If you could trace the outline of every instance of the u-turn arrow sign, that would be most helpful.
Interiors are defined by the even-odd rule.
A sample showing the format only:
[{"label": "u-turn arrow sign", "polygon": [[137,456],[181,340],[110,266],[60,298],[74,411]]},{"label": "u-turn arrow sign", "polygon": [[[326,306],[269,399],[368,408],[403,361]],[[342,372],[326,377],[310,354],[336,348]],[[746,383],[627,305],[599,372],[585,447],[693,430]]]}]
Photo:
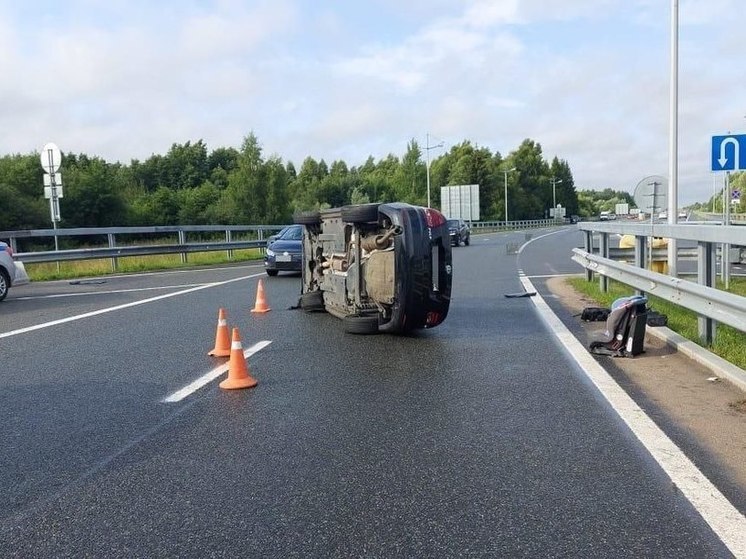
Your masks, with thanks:
[{"label": "u-turn arrow sign", "polygon": [[746,170],[746,134],[740,135],[712,136],[712,171],[733,171]]}]

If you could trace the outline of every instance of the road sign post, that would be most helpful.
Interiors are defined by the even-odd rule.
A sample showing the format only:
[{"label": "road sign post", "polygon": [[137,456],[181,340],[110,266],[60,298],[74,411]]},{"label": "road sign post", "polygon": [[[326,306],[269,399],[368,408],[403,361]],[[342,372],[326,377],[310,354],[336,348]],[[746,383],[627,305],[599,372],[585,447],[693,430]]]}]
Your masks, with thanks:
[{"label": "road sign post", "polygon": [[[61,164],[62,157],[61,152],[57,145],[53,143],[47,143],[42,149],[40,156],[40,162],[45,174],[44,177],[44,195],[50,202],[50,213],[53,229],[57,230],[57,224],[61,219],[60,214],[59,199],[63,197],[62,182],[62,175],[59,171]],[[59,250],[57,234],[54,237],[55,251]],[[59,261],[57,265],[59,271]]]}]

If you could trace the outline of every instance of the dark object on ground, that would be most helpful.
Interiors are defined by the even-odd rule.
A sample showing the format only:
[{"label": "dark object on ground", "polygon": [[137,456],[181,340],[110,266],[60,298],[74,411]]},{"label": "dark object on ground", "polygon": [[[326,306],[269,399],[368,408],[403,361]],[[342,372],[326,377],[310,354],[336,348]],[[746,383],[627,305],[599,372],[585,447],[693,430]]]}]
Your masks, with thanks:
[{"label": "dark object on ground", "polygon": [[647,318],[646,322],[648,326],[655,327],[660,327],[667,326],[667,315],[658,312],[648,308],[647,313]]},{"label": "dark object on ground", "polygon": [[74,280],[69,282],[70,285],[88,285],[103,284],[107,282],[107,280]]},{"label": "dark object on ground", "polygon": [[535,296],[537,292],[520,292],[522,293],[505,294],[506,299],[507,298],[515,298],[528,297]]},{"label": "dark object on ground", "polygon": [[606,330],[604,334],[604,339],[592,341],[589,347],[592,353],[617,357],[634,356],[644,351],[643,345],[645,332],[647,311],[646,304],[648,298],[638,295],[618,299],[613,302],[606,324]]},{"label": "dark object on ground", "polygon": [[611,309],[602,307],[585,307],[580,316],[582,321],[605,321],[608,317],[611,312]]}]

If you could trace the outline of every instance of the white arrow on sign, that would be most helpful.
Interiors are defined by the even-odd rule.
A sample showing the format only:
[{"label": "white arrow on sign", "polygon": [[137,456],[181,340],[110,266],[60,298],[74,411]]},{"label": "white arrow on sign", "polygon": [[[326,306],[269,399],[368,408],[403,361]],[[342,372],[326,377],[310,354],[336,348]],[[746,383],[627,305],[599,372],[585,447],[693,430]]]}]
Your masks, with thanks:
[{"label": "white arrow on sign", "polygon": [[726,156],[726,145],[730,144],[734,146],[734,159],[737,166],[740,159],[739,146],[739,142],[735,138],[729,137],[721,141],[720,150],[720,156],[718,160],[721,168],[725,167],[726,163],[728,162],[728,158]]},{"label": "white arrow on sign", "polygon": [[53,143],[47,143],[41,151],[40,158],[41,165],[46,173],[55,173],[58,171],[61,164],[61,152],[57,145]]}]

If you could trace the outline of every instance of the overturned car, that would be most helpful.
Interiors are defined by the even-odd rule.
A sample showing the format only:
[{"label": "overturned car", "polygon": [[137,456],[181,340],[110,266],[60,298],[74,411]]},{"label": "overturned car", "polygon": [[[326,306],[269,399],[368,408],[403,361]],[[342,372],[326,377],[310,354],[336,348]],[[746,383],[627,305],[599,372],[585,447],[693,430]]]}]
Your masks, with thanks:
[{"label": "overturned car", "polygon": [[451,242],[445,217],[438,210],[399,203],[353,205],[314,212],[305,212],[294,215],[294,222],[304,225],[303,242],[301,308],[307,311],[326,311],[342,319],[345,331],[356,334],[397,333],[438,326],[445,320],[449,309],[452,277]]}]

